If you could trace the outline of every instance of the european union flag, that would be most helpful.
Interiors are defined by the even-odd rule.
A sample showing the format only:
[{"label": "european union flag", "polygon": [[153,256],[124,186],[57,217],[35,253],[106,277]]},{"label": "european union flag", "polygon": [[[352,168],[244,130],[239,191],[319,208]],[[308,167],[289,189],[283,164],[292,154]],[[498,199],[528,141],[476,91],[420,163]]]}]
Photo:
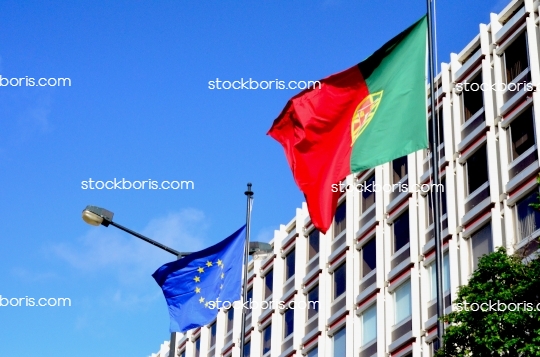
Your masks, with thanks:
[{"label": "european union flag", "polygon": [[162,289],[167,302],[170,316],[170,332],[184,332],[191,329],[206,325],[213,321],[222,306],[228,307],[227,302],[231,304],[240,299],[244,249],[246,237],[245,225],[229,237],[215,245],[198,252],[193,253],[179,260],[165,264],[152,275]]}]

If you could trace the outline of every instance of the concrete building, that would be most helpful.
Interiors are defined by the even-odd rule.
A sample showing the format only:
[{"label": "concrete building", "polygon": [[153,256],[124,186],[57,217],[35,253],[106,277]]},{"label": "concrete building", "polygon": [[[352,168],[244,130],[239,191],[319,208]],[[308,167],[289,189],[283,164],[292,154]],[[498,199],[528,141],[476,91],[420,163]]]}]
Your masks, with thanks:
[{"label": "concrete building", "polygon": [[[436,82],[436,97],[441,145],[433,151],[439,156],[437,169],[432,167],[428,150],[420,151],[345,179],[352,188],[342,194],[332,228],[324,236],[313,228],[305,205],[297,209],[291,221],[276,230],[273,239],[274,254],[250,262],[249,294],[255,302],[274,302],[273,308],[253,307],[247,316],[245,332],[247,337],[246,356],[280,357],[297,356],[388,356],[399,357],[432,355],[432,343],[436,335],[433,217],[430,209],[434,187],[428,193],[431,172],[438,173],[443,186],[441,228],[444,241],[444,270],[445,312],[450,312],[458,286],[466,284],[480,257],[500,246],[528,255],[538,251],[536,240],[540,234],[540,214],[528,206],[538,195],[539,149],[540,115],[540,98],[535,86],[540,82],[538,0],[514,0],[499,14],[490,14],[490,24],[480,24],[478,35],[458,54],[452,54],[450,63],[442,64]],[[220,312],[215,322],[178,337],[177,354],[184,357],[218,357],[239,356],[240,308]],[[363,183],[365,188],[374,183],[381,186],[408,184],[409,190],[358,190],[353,187]],[[302,309],[307,301],[319,301],[318,308]],[[295,303],[295,309],[277,306],[278,301]]]},{"label": "concrete building", "polygon": [[153,353],[149,356],[152,357],[168,357],[169,355],[170,349],[170,345],[169,341],[164,341],[161,345],[159,350],[157,353]]}]

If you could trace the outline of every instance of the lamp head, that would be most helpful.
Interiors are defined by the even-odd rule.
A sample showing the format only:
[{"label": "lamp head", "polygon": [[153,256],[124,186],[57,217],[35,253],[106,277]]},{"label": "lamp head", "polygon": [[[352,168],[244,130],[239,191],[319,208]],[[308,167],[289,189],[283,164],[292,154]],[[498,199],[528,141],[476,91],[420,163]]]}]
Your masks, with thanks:
[{"label": "lamp head", "polygon": [[88,205],[82,212],[82,219],[87,223],[94,226],[105,225],[103,226],[108,226],[112,220],[114,213],[105,209],[95,206]]},{"label": "lamp head", "polygon": [[261,242],[249,242],[249,253],[250,255],[259,254],[265,254],[273,252],[273,249],[271,245],[267,243]]}]

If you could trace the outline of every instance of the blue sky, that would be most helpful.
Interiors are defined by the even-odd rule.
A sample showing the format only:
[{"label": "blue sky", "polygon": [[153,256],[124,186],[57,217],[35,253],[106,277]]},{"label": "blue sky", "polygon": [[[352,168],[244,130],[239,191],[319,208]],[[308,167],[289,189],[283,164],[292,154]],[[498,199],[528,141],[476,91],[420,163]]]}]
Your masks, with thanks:
[{"label": "blue sky", "polygon": [[[0,2],[0,75],[5,78],[36,77],[71,78],[71,87],[0,87],[0,296],[5,297],[66,297],[72,300],[72,307],[0,307],[0,356],[111,356],[148,356],[169,338],[167,309],[163,296],[150,274],[173,257],[112,227],[90,227],[80,219],[81,210],[89,203],[115,211],[115,221],[182,251],[195,251],[223,239],[245,223],[245,184],[251,180],[255,194],[251,239],[269,241],[275,228],[289,221],[304,198],[295,186],[280,145],[265,135],[272,122],[296,90],[208,90],[208,80],[317,80],[356,64],[425,13],[425,1],[353,1],[331,0],[261,1],[4,1]],[[448,62],[450,52],[459,52],[478,32],[478,24],[489,22],[489,12],[499,12],[507,2],[448,0],[437,3],[439,60]],[[80,181],[89,180],[192,180],[195,190],[82,190]]]}]

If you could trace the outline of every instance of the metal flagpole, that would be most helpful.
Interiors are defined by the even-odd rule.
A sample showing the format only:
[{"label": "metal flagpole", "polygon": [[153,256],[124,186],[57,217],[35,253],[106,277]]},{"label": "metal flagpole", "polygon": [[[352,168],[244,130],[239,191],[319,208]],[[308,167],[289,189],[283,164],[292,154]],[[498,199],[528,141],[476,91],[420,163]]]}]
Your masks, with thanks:
[{"label": "metal flagpole", "polygon": [[[436,192],[430,192],[433,196],[433,211],[435,250],[436,259],[435,264],[436,269],[437,311],[437,317],[440,319],[444,313],[443,280],[443,275],[442,271],[443,261],[441,234],[440,227],[440,211],[439,184],[438,147],[439,143],[438,136],[438,122],[436,114],[435,81],[435,72],[434,68],[435,64],[434,56],[433,33],[433,11],[432,4],[435,0],[427,0],[428,44],[429,73],[431,102],[430,100],[432,131],[432,141],[431,145],[432,165],[432,181]],[[437,349],[442,347],[444,331],[444,321],[438,320],[437,332],[438,344]]]},{"label": "metal flagpole", "polygon": [[[253,195],[253,191],[251,190],[252,184],[248,182],[247,187],[247,191],[244,192],[247,197],[246,224],[246,238],[244,254],[243,267],[243,290],[242,288],[243,295],[242,302],[245,303],[247,299],[247,287],[248,269],[248,265],[250,233],[251,210]],[[245,337],[245,328],[246,308],[242,304],[242,309],[240,346],[240,356],[244,357]]]}]

